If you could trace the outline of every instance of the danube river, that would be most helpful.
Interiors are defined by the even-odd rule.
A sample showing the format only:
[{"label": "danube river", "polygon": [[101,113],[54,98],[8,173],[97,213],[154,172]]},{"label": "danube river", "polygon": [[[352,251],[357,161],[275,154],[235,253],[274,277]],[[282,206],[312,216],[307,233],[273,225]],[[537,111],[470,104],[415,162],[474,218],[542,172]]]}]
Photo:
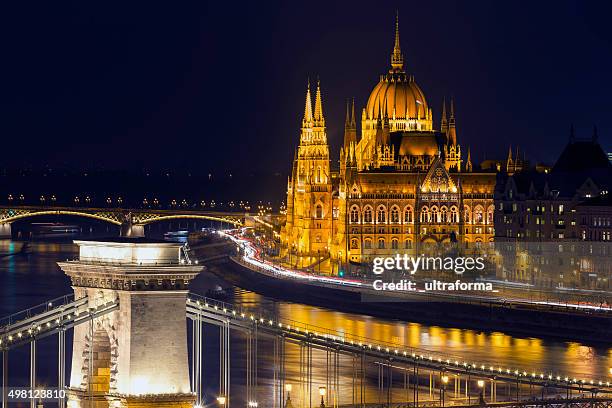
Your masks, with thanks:
[{"label": "danube river", "polygon": [[[192,291],[204,295],[211,289],[219,286],[226,290],[230,301],[245,307],[266,310],[282,319],[297,321],[381,341],[397,343],[426,350],[443,352],[465,360],[512,368],[565,374],[571,377],[605,379],[610,378],[609,369],[612,365],[612,345],[593,345],[538,338],[517,337],[498,332],[481,332],[451,327],[430,326],[411,322],[409,316],[398,316],[398,320],[387,320],[293,303],[281,302],[232,286],[204,272],[192,285]],[[19,253],[23,242],[0,241],[0,317],[71,292],[70,282],[57,266],[55,262],[77,257],[76,247],[70,243],[38,242],[28,243],[28,254]],[[211,327],[206,341],[205,376],[211,380],[205,382],[205,390],[210,398],[214,396],[217,385],[218,333]],[[39,364],[38,369],[39,383],[55,384],[55,342],[45,348],[42,340],[38,352]],[[11,353],[11,385],[27,385],[28,347]],[[232,383],[238,387],[243,383],[242,364],[244,353],[244,342],[238,338],[232,346]],[[263,352],[260,362],[261,402],[267,400],[272,394],[270,385],[272,373],[270,355]],[[296,382],[299,370],[296,363],[299,359],[297,347],[287,349],[289,382]],[[314,383],[324,383],[325,357],[315,355]],[[341,383],[350,382],[351,373],[341,372]],[[376,383],[371,380],[369,394],[375,393]],[[272,349],[266,346],[262,350]]]}]

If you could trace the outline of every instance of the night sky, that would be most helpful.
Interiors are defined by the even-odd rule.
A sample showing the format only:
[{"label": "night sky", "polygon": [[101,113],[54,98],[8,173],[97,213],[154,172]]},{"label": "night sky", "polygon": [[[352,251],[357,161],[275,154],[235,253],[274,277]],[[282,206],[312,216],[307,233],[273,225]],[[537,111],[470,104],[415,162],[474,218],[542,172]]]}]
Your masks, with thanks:
[{"label": "night sky", "polygon": [[175,2],[18,2],[2,7],[0,26],[2,42],[0,103],[3,111],[0,129],[3,150],[0,166],[42,165],[79,167],[94,166],[123,169],[183,167],[204,171],[288,173],[299,134],[307,78],[320,77],[334,167],[343,130],[345,98],[354,97],[360,112],[380,74],[388,71],[396,8],[400,15],[401,44],[407,67],[426,94],[438,127],[442,97],[455,96],[459,143],[471,146],[475,160],[505,156],[509,144],[522,146],[531,160],[553,162],[567,141],[571,122],[576,126],[578,136],[589,137],[596,123],[603,148],[612,151],[612,32],[609,21],[612,6],[594,2],[401,1],[391,2],[353,0],[345,2]]}]

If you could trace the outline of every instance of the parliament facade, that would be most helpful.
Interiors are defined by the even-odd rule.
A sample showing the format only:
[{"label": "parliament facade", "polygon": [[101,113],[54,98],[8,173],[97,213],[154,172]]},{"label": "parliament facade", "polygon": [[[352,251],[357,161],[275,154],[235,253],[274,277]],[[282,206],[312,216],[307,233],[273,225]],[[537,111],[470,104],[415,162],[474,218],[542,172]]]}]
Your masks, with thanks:
[{"label": "parliament facade", "polygon": [[424,93],[417,84],[414,76],[406,72],[400,46],[399,25],[396,20],[395,37],[390,69],[380,77],[360,115],[360,138],[357,131],[358,121],[354,104],[347,106],[344,140],[340,150],[339,169],[332,172],[320,83],[316,87],[313,110],[311,90],[308,86],[298,148],[295,153],[292,170],[287,187],[287,219],[281,234],[281,255],[307,266],[325,256],[336,262],[366,263],[374,257],[423,250],[425,243],[457,242],[476,246],[494,239],[494,193],[496,181],[496,169],[483,171],[472,163],[469,148],[459,142],[453,100],[448,108],[443,104],[440,121],[436,124]]}]

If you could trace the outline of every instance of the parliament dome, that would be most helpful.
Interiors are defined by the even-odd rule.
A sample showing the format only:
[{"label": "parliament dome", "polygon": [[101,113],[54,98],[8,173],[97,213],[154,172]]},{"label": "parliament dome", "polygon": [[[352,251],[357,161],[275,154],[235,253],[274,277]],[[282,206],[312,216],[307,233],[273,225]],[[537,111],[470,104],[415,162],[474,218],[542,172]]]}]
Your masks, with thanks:
[{"label": "parliament dome", "polygon": [[403,72],[392,72],[382,76],[380,82],[375,86],[368,99],[366,107],[366,113],[368,118],[377,119],[382,115],[382,117],[401,119],[422,119],[427,116],[429,110],[424,93],[416,83],[413,77],[408,75]]},{"label": "parliament dome", "polygon": [[399,31],[399,22],[396,18],[394,47],[390,57],[391,69],[385,74],[381,75],[378,83],[371,92],[364,110],[365,129],[375,129],[378,121],[387,118],[392,131],[433,131],[433,126],[430,107],[429,109],[424,93],[414,80],[414,76],[406,73],[404,69],[404,59],[400,48]]}]

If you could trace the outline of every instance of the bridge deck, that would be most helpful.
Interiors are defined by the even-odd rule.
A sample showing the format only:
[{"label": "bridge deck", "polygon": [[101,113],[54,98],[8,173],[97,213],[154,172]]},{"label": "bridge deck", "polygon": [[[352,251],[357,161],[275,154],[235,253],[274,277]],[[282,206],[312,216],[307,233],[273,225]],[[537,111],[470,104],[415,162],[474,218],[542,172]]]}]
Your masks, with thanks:
[{"label": "bridge deck", "polygon": [[528,371],[523,369],[503,367],[483,362],[474,362],[461,357],[412,348],[403,347],[398,344],[381,342],[328,329],[289,320],[281,321],[274,317],[267,316],[252,310],[242,310],[230,304],[192,294],[187,301],[187,318],[223,326],[227,321],[233,329],[250,331],[257,329],[257,333],[273,336],[280,336],[291,341],[308,344],[314,347],[335,350],[342,353],[354,355],[363,355],[383,361],[391,361],[395,364],[404,364],[408,366],[416,366],[437,371],[493,379],[498,381],[597,393],[612,393],[609,380],[578,379],[557,373]]},{"label": "bridge deck", "polygon": [[118,300],[98,305],[92,309],[88,306],[89,301],[86,296],[75,300],[70,294],[61,298],[64,302],[57,305],[52,301],[39,306],[47,305],[45,309],[38,311],[38,307],[28,309],[0,320],[0,350],[9,350],[56,333],[61,330],[65,330],[99,317],[117,309],[119,305]]}]

